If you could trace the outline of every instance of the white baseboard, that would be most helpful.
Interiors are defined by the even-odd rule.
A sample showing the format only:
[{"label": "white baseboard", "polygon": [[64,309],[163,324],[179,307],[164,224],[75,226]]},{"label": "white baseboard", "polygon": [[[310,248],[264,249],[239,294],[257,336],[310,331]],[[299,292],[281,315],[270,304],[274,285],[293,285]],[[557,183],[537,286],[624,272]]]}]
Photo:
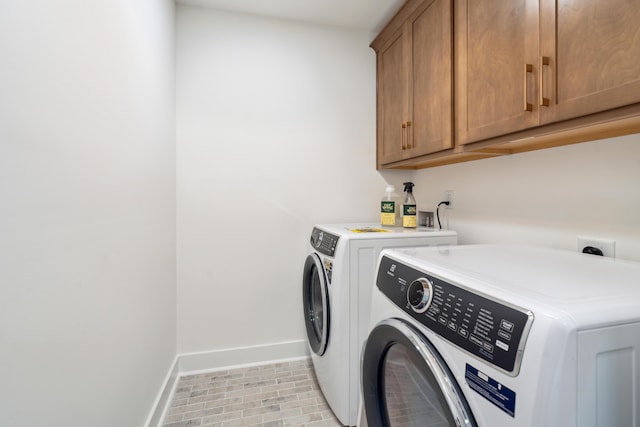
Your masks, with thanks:
[{"label": "white baseboard", "polygon": [[308,346],[306,340],[300,340],[270,344],[226,349],[204,352],[179,354],[178,358],[180,375],[240,367],[242,366],[263,364],[290,359],[304,358],[309,356]]},{"label": "white baseboard", "polygon": [[273,363],[306,358],[310,356],[306,340],[284,342],[203,352],[178,354],[167,374],[163,387],[159,394],[145,426],[150,427],[160,426],[170,403],[170,399],[174,392],[180,376],[240,367]]},{"label": "white baseboard", "polygon": [[179,374],[179,369],[178,356],[176,356],[166,376],[161,389],[153,405],[152,410],[147,419],[145,426],[149,427],[156,426],[160,426],[170,402],[171,397],[174,393],[175,388],[178,382]]}]

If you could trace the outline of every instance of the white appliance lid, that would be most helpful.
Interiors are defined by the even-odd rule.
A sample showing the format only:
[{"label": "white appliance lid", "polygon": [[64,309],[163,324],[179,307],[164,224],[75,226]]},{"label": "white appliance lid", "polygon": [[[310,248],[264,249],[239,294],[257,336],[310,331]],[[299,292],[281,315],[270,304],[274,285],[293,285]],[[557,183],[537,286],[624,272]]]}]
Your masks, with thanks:
[{"label": "white appliance lid", "polygon": [[349,239],[373,239],[396,238],[400,237],[407,238],[441,237],[448,236],[457,236],[457,232],[450,230],[439,230],[432,228],[420,227],[414,228],[392,227],[384,227],[377,223],[362,222],[362,223],[323,224],[316,225],[316,227],[333,234]]},{"label": "white appliance lid", "polygon": [[589,322],[589,317],[594,321],[608,322],[612,319],[640,319],[640,264],[632,262],[548,248],[511,245],[463,245],[437,248],[422,247],[385,250],[381,255],[389,255],[404,263],[464,286],[469,285],[480,292],[524,304],[531,308],[537,307],[567,314],[580,323]]}]

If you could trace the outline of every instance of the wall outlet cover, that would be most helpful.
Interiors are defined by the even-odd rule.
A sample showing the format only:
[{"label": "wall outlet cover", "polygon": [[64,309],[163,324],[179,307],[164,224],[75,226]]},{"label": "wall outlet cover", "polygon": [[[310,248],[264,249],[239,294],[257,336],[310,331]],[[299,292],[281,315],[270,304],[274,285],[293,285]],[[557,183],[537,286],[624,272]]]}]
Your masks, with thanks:
[{"label": "wall outlet cover", "polygon": [[578,236],[577,241],[577,251],[582,253],[584,248],[589,246],[601,250],[604,256],[607,257],[615,258],[615,240],[609,239],[582,236]]}]

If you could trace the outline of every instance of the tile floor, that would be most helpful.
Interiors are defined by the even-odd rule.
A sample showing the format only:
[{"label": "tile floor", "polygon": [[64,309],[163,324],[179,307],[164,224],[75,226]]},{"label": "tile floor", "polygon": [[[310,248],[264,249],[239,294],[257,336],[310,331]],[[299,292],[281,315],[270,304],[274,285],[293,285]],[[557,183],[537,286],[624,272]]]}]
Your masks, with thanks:
[{"label": "tile floor", "polygon": [[273,426],[341,426],[326,403],[319,388],[310,359],[185,376],[180,378],[163,423],[163,427],[219,426],[223,427],[260,425]]}]

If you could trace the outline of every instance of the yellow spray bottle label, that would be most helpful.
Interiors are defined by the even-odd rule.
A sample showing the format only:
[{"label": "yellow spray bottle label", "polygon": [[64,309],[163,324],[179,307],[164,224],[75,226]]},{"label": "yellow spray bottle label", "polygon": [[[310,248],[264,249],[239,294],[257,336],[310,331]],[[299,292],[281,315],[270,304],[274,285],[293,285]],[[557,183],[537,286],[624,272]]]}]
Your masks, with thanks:
[{"label": "yellow spray bottle label", "polygon": [[403,227],[411,228],[415,228],[417,225],[417,218],[416,214],[417,212],[416,205],[410,204],[403,204]]},{"label": "yellow spray bottle label", "polygon": [[381,201],[381,217],[380,221],[381,225],[385,226],[395,226],[395,209],[396,209],[394,201]]}]

